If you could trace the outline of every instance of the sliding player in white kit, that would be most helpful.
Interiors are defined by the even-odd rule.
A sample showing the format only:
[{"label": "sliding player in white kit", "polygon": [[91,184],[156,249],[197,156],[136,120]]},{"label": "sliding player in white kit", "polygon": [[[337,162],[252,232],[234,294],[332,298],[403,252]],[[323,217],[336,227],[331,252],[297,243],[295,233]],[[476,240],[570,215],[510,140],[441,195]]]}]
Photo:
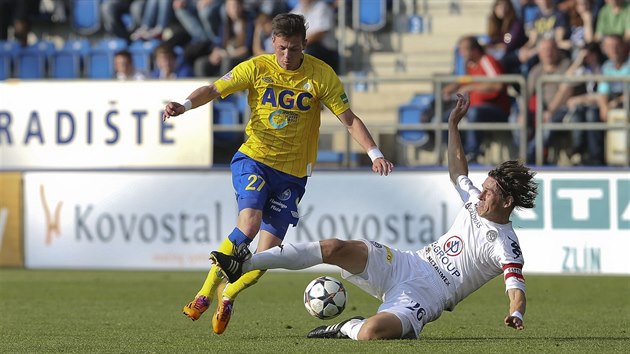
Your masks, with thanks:
[{"label": "sliding player in white kit", "polygon": [[524,261],[519,243],[509,219],[514,207],[533,208],[537,190],[533,171],[516,161],[504,162],[488,173],[480,191],[468,177],[468,167],[457,126],[469,107],[469,98],[461,95],[449,117],[448,156],[449,175],[464,203],[451,228],[436,241],[417,251],[400,251],[372,241],[331,239],[315,242],[282,245],[244,258],[225,255],[216,251],[211,253],[211,258],[231,282],[235,281],[245,272],[255,269],[303,269],[322,263],[337,265],[342,269],[342,276],[383,302],[376,314],[368,318],[355,317],[333,325],[317,327],[307,334],[308,338],[349,338],[357,340],[417,338],[425,324],[438,319],[443,310],[452,311],[459,302],[496,276],[503,274],[506,292],[509,298],[509,309],[504,320],[505,325],[520,330],[524,329],[523,318],[526,307],[525,284],[522,272]]}]

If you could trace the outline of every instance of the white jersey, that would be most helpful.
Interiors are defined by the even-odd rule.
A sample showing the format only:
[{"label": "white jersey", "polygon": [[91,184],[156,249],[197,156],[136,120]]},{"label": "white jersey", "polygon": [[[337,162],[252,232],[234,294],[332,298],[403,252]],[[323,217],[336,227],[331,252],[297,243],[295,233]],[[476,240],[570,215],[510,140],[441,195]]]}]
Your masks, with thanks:
[{"label": "white jersey", "polygon": [[446,301],[445,309],[450,311],[463,299],[493,278],[503,273],[506,289],[517,288],[525,291],[524,279],[522,275],[522,269],[524,261],[517,237],[511,223],[503,224],[494,223],[479,216],[476,210],[480,190],[474,186],[467,176],[458,176],[456,188],[464,202],[464,206],[458,214],[450,229],[436,241],[417,252],[419,256],[432,266],[444,287]]}]

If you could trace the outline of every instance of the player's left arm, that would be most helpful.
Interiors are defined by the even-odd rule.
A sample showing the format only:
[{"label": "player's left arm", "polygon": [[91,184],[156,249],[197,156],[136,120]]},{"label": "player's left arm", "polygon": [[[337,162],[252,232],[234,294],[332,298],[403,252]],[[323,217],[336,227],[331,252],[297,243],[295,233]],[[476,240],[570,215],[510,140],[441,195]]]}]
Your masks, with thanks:
[{"label": "player's left arm", "polygon": [[518,330],[524,330],[524,321],[523,317],[525,313],[526,307],[526,299],[525,292],[518,288],[511,288],[506,291],[510,301],[509,310],[509,314],[505,317],[504,322],[506,326],[514,328]]},{"label": "player's left arm", "polygon": [[378,148],[373,138],[365,125],[359,117],[355,115],[351,109],[347,109],[342,113],[338,115],[338,119],[344,124],[355,141],[357,141],[369,155],[373,163],[372,168],[373,171],[382,175],[388,175],[393,169],[394,164],[385,158]]},{"label": "player's left arm", "polygon": [[524,329],[524,316],[526,308],[526,298],[525,293],[526,289],[525,280],[522,271],[523,266],[521,249],[516,241],[509,239],[513,242],[509,245],[512,251],[503,255],[501,263],[506,291],[509,301],[509,310],[508,315],[503,319],[506,326],[520,330]]}]

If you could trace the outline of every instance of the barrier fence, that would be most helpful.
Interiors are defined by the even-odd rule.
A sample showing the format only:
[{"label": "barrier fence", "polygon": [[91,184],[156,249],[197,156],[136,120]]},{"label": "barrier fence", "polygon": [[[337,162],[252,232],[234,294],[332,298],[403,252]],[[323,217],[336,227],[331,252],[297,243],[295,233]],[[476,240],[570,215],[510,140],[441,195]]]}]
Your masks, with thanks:
[{"label": "barrier fence", "polygon": [[[527,133],[528,129],[526,116],[529,99],[526,90],[527,84],[525,78],[520,75],[502,75],[495,77],[436,75],[432,77],[407,77],[403,78],[385,77],[366,77],[362,78],[344,77],[342,80],[350,97],[357,86],[375,86],[381,83],[424,83],[429,82],[433,84],[433,93],[435,100],[435,116],[433,121],[427,123],[405,124],[396,123],[394,127],[384,125],[370,124],[370,128],[375,134],[396,132],[408,130],[433,130],[435,134],[437,160],[442,164],[446,164],[443,160],[443,141],[441,132],[448,129],[447,123],[438,118],[444,116],[442,90],[445,85],[451,83],[458,83],[462,84],[482,82],[499,82],[507,84],[515,84],[521,87],[520,93],[515,98],[518,104],[519,118],[515,122],[497,123],[469,123],[464,121],[460,126],[460,130],[511,131],[518,132],[518,158],[525,161],[527,151]],[[566,122],[560,123],[544,122],[542,118],[543,108],[543,100],[537,100],[535,120],[535,131],[536,165],[543,165],[543,132],[547,130],[591,130],[622,131],[630,135],[630,122],[628,118],[630,110],[629,85],[625,85],[623,110],[626,118],[621,122],[581,123]],[[587,75],[579,77],[570,77],[559,75],[541,76],[536,85],[536,91],[543,95],[545,82],[585,83],[594,81],[601,82],[619,82],[630,83],[630,77],[616,77],[597,75]],[[626,151],[626,157],[630,149],[629,139],[625,139],[622,149]],[[345,155],[350,155],[350,142],[348,138]],[[627,157],[622,165],[627,166],[630,162]]]},{"label": "barrier fence", "polygon": [[564,122],[560,123],[544,122],[543,117],[544,108],[543,105],[543,100],[537,100],[536,105],[536,116],[535,114],[536,128],[535,140],[536,144],[536,165],[543,165],[543,136],[545,131],[564,130],[603,130],[607,131],[620,130],[624,130],[626,134],[625,145],[625,166],[629,165],[629,151],[628,134],[630,134],[630,122],[629,117],[630,113],[630,76],[620,77],[597,75],[586,75],[578,77],[570,77],[562,75],[544,75],[536,82],[536,92],[540,93],[539,97],[544,95],[544,83],[563,83],[612,82],[625,82],[624,91],[623,110],[625,113],[625,118],[623,122],[575,123],[570,123]]}]

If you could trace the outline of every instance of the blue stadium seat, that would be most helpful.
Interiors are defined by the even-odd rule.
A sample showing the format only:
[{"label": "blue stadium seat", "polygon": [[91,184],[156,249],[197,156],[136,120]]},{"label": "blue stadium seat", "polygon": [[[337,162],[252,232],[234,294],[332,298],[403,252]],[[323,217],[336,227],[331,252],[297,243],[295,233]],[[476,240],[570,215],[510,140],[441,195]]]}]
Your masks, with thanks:
[{"label": "blue stadium seat", "polygon": [[336,164],[340,165],[343,161],[343,153],[338,151],[330,150],[319,150],[317,155],[317,159],[316,162],[319,163],[323,163],[330,164],[328,163]]},{"label": "blue stadium seat", "polygon": [[372,0],[368,1],[362,0],[364,1],[354,1],[353,3],[354,11],[358,11],[358,29],[370,32],[381,30],[386,24],[387,16],[387,0]]},{"label": "blue stadium seat", "polygon": [[12,74],[15,61],[20,49],[20,44],[15,41],[0,41],[0,80],[4,80],[13,76]]},{"label": "blue stadium seat", "polygon": [[453,74],[456,75],[465,75],[466,73],[466,66],[464,61],[461,55],[460,55],[458,47],[456,45],[454,52],[454,70]]},{"label": "blue stadium seat", "polygon": [[16,76],[21,79],[42,79],[47,77],[47,71],[49,62],[55,51],[54,43],[43,40],[29,46],[21,48],[19,51],[17,59],[17,72]]},{"label": "blue stadium seat", "polygon": [[[233,125],[240,124],[239,111],[235,103],[227,101],[217,100],[213,102],[213,123],[217,125]],[[214,137],[215,141],[226,143],[235,142],[243,138],[243,133],[239,131],[240,132],[215,132]]]},{"label": "blue stadium seat", "polygon": [[160,40],[155,39],[146,41],[142,40],[135,41],[130,44],[129,48],[135,68],[138,70],[146,72],[150,72],[151,68],[152,56],[155,49],[160,43]]},{"label": "blue stadium seat", "polygon": [[121,38],[110,37],[108,38],[104,38],[100,40],[94,44],[93,49],[105,49],[114,52],[124,49],[128,49],[127,41]]},{"label": "blue stadium seat", "polygon": [[90,42],[86,39],[67,39],[64,43],[63,47],[55,52],[53,56],[52,72],[51,77],[58,79],[74,79],[82,77],[82,69],[85,65],[90,49]]},{"label": "blue stadium seat", "polygon": [[84,38],[78,39],[66,39],[63,45],[62,49],[69,50],[79,53],[83,56],[87,56],[90,50],[91,45],[89,40]]},{"label": "blue stadium seat", "polygon": [[247,94],[243,92],[238,92],[228,96],[225,98],[219,98],[213,102],[227,102],[231,103],[238,109],[239,113],[239,121],[244,121],[245,117],[245,113],[248,112],[249,114],[249,107],[247,99]]},{"label": "blue stadium seat", "polygon": [[87,77],[94,79],[110,79],[114,77],[113,58],[114,54],[109,51],[101,49],[92,49],[88,56],[87,69]]},{"label": "blue stadium seat", "polygon": [[[417,94],[411,99],[410,103],[406,104],[400,106],[398,111],[400,124],[417,124],[421,122],[421,116],[424,111],[429,108],[434,99],[433,94],[425,93],[423,94]],[[397,138],[400,143],[416,145],[423,145],[429,137],[427,131],[417,130],[403,130],[398,133]]]},{"label": "blue stadium seat", "polygon": [[100,30],[101,26],[101,15],[100,8],[101,0],[71,0],[71,3],[69,7],[71,9],[70,20],[71,25],[74,31],[83,36],[86,36],[94,34]]},{"label": "blue stadium seat", "polygon": [[54,53],[53,60],[52,71],[51,76],[56,79],[75,79],[81,77],[81,56],[75,52],[71,50],[61,49]]},{"label": "blue stadium seat", "polygon": [[127,43],[125,40],[117,38],[106,38],[96,43],[90,50],[88,55],[87,70],[87,77],[95,79],[108,79],[114,77],[114,71],[113,62],[115,53],[119,51],[127,48]]}]

